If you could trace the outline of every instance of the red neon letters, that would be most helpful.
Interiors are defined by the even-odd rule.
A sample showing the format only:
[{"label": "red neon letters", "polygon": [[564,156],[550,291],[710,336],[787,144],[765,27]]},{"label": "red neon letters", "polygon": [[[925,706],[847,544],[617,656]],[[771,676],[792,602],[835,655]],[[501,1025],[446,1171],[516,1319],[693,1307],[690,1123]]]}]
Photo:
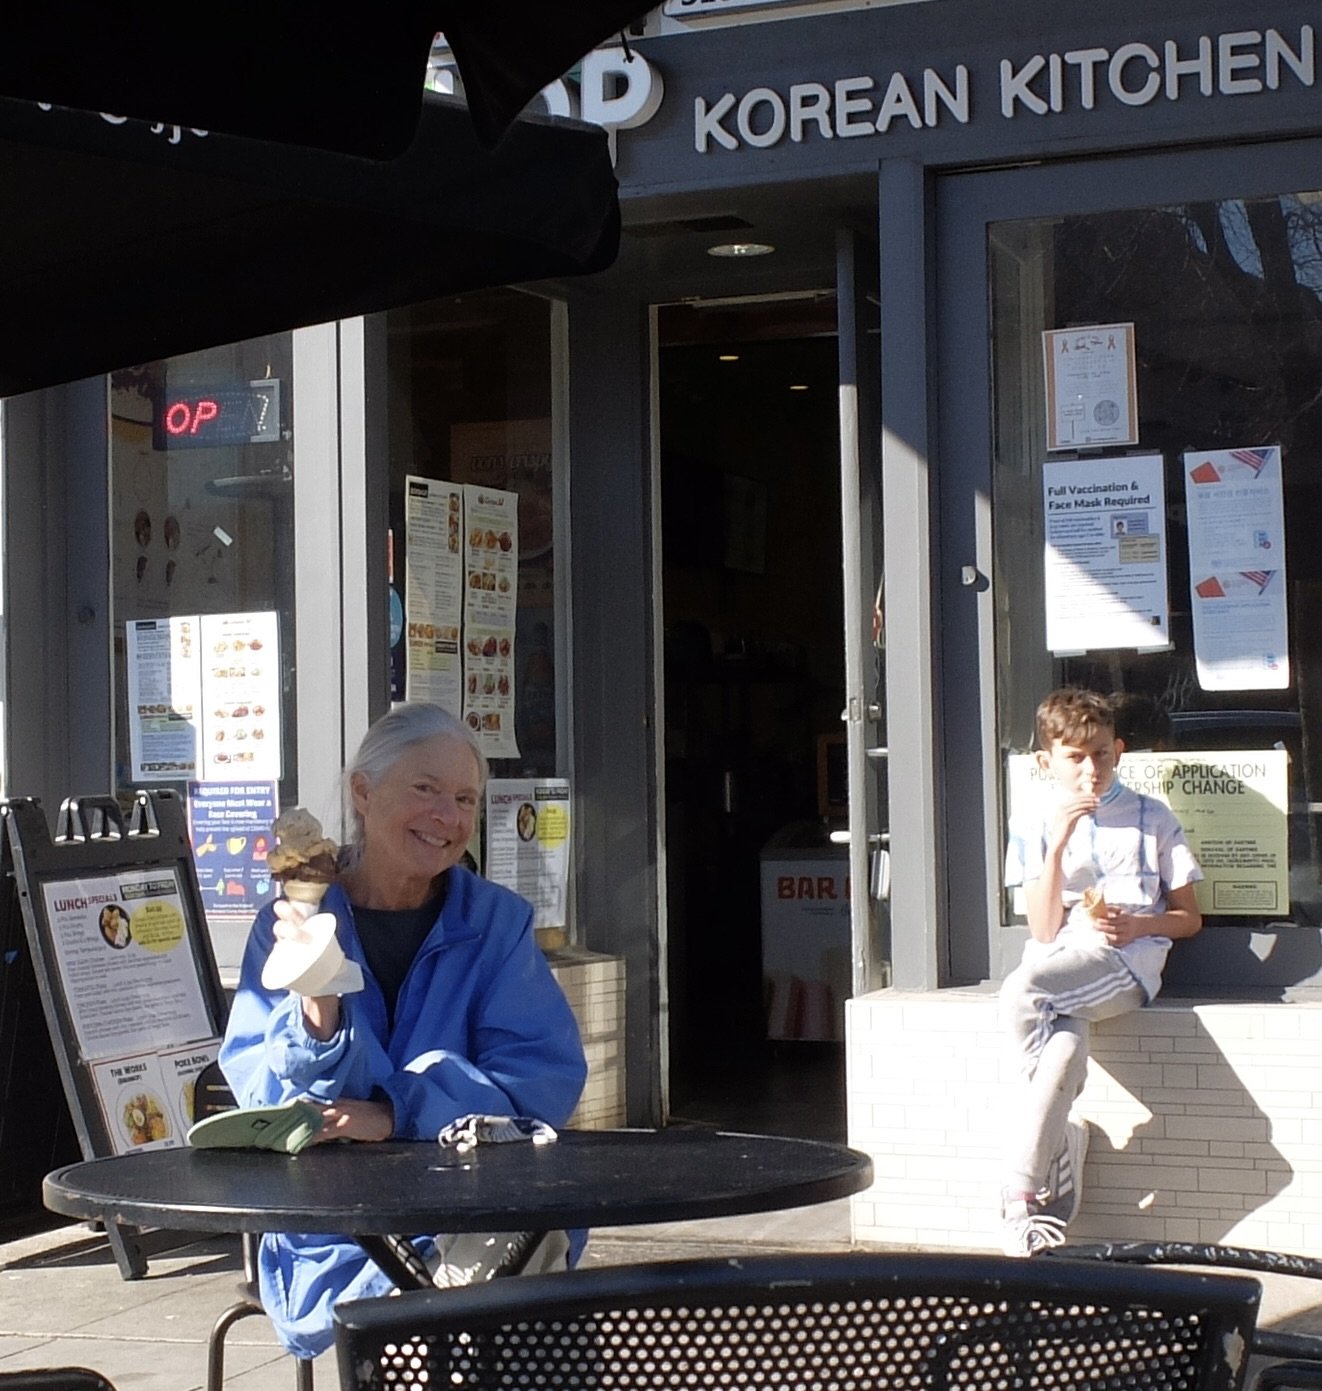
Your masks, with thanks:
[{"label": "red neon letters", "polygon": [[220,406],[216,399],[205,397],[195,401],[179,400],[172,403],[165,410],[163,420],[166,431],[172,436],[191,435],[196,436],[204,425],[220,416]]}]

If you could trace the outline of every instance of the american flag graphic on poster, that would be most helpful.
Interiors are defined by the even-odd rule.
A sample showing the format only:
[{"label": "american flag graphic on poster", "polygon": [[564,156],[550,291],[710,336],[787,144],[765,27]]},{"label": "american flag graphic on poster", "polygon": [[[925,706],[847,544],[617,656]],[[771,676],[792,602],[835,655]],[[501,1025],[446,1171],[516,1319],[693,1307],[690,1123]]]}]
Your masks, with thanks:
[{"label": "american flag graphic on poster", "polygon": [[1273,445],[1188,453],[1183,456],[1188,523],[1190,586],[1196,664],[1199,684],[1208,691],[1284,690],[1290,683],[1282,461],[1281,447]]},{"label": "american flag graphic on poster", "polygon": [[1248,468],[1256,477],[1267,467],[1273,455],[1279,451],[1272,449],[1241,449],[1230,451],[1232,460],[1238,465]]}]

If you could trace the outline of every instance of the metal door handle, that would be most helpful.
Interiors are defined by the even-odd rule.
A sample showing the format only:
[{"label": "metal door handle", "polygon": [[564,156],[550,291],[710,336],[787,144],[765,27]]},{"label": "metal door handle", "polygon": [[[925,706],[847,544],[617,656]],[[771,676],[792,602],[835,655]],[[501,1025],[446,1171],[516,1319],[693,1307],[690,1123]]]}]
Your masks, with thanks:
[{"label": "metal door handle", "polygon": [[[829,839],[832,844],[847,845],[851,843],[852,835],[848,829],[829,832]],[[889,832],[873,833],[868,836],[867,842],[870,847],[888,844],[890,839]]]}]

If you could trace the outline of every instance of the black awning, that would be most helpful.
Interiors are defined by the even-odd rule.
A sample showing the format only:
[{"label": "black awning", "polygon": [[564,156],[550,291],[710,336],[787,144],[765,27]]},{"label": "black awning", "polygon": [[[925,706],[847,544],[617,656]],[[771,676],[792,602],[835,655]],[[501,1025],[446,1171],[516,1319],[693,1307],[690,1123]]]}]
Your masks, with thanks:
[{"label": "black awning", "polygon": [[515,124],[494,151],[481,148],[464,106],[428,94],[416,138],[402,157],[383,161],[126,121],[117,125],[93,115],[0,100],[0,277],[8,332],[0,337],[0,394],[11,394],[213,345],[485,286],[588,273],[611,264],[619,241],[617,189],[603,132],[573,123],[526,119]]},{"label": "black awning", "polygon": [[234,135],[330,149],[376,158],[391,158],[410,146],[418,120],[428,56],[434,36],[442,30],[454,51],[481,139],[492,144],[533,96],[601,41],[653,7],[656,0],[483,0],[399,0],[370,9],[271,0],[263,6],[219,6],[191,11],[183,23],[178,6],[140,1],[130,8],[97,0],[40,0],[27,4],[7,4],[0,16],[0,95],[79,109],[174,123]]}]

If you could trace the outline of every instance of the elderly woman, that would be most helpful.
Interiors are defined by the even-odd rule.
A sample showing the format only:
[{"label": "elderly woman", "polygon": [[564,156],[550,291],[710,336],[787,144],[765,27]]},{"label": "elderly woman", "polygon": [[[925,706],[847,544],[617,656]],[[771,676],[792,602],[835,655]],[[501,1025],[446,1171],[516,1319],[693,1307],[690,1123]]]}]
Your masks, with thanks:
[{"label": "elderly woman", "polygon": [[[558,1125],[567,1121],[585,1082],[586,1065],[574,1017],[534,941],[531,905],[516,895],[476,876],[460,864],[474,830],[486,773],[485,758],[467,726],[436,706],[406,703],[372,725],[344,776],[349,842],[321,910],[336,915],[341,949],[363,969],[364,989],[351,995],[308,997],[264,990],[260,976],[277,934],[287,934],[299,913],[284,899],[262,908],[252,929],[219,1061],[241,1105],[272,1104],[298,1097],[321,1103],[326,1123],[318,1139],[435,1141],[440,1128],[468,1113],[520,1114]],[[331,1308],[338,1300],[387,1293],[392,1285],[354,1242],[333,1235],[279,1234],[263,1238],[259,1269],[262,1300],[286,1349],[302,1357],[316,1356],[332,1343]],[[420,1243],[435,1260],[433,1243]]]}]

